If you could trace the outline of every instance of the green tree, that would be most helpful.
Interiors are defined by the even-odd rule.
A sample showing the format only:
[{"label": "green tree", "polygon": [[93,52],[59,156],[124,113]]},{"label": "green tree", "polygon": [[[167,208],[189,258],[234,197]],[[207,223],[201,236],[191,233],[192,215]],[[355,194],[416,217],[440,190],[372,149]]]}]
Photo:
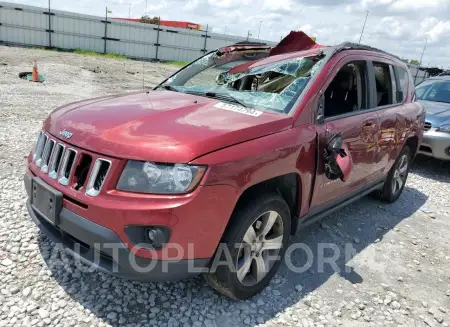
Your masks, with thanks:
[{"label": "green tree", "polygon": [[410,64],[414,65],[418,65],[416,66],[420,65],[420,62],[418,60],[412,60],[411,59]]},{"label": "green tree", "polygon": [[150,24],[159,25],[160,21],[160,18],[156,16],[155,16],[152,18],[147,15],[143,15],[140,20],[141,23],[145,23]]}]

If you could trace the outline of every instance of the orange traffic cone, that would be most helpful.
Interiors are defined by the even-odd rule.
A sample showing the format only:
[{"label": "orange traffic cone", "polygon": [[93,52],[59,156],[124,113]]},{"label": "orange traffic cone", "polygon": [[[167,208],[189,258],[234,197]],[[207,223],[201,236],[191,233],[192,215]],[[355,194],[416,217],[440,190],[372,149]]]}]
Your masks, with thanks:
[{"label": "orange traffic cone", "polygon": [[35,82],[40,82],[39,74],[38,73],[37,60],[34,60],[34,64],[32,72],[32,81]]}]

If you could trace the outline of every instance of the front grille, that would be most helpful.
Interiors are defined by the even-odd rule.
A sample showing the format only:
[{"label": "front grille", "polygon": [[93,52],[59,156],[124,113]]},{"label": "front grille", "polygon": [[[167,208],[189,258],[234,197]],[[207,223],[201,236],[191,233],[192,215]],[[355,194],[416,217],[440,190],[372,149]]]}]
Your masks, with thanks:
[{"label": "front grille", "polygon": [[[73,187],[77,191],[85,190],[85,194],[94,197],[99,195],[111,167],[111,161],[104,158],[97,158],[93,164],[93,157],[89,154],[66,145],[52,138],[48,134],[41,132],[34,148],[32,159],[36,166],[40,168],[43,173],[48,174],[50,178],[57,180],[61,185]],[[84,188],[87,180],[88,182],[86,188]]]},{"label": "front grille", "polygon": [[62,164],[59,173],[59,178],[58,180],[60,184],[65,185],[69,185],[71,175],[77,155],[77,151],[71,148],[67,148],[64,154]]},{"label": "front grille", "polygon": [[42,154],[41,166],[41,170],[45,173],[48,173],[48,169],[49,161],[51,155],[53,151],[54,145],[55,147],[56,142],[53,140],[48,139],[48,140],[45,145],[45,147]]},{"label": "front grille", "polygon": [[44,134],[41,134],[38,139],[38,143],[37,141],[35,156],[36,156],[35,162],[38,167],[41,167],[42,163],[42,158],[43,152],[45,148],[46,144],[48,140],[48,136]]},{"label": "front grille", "polygon": [[110,160],[101,159],[97,159],[92,170],[87,187],[86,194],[92,196],[97,196],[100,192],[110,168],[111,164]]},{"label": "front grille", "polygon": [[61,160],[65,150],[65,146],[63,144],[59,143],[58,142],[55,149],[50,162],[49,175],[49,177],[53,179],[57,179],[59,168],[60,168]]},{"label": "front grille", "polygon": [[89,171],[92,161],[92,156],[88,154],[83,153],[77,166],[74,175],[75,189],[80,190],[85,184]]},{"label": "front grille", "polygon": [[424,125],[424,130],[425,132],[428,131],[432,128],[432,124],[429,122],[425,122]]}]

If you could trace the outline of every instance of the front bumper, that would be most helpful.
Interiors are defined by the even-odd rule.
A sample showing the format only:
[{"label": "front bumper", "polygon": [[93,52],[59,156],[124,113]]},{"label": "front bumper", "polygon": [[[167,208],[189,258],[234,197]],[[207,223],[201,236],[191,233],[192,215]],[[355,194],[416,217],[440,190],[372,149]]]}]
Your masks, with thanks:
[{"label": "front bumper", "polygon": [[423,137],[423,141],[419,150],[419,154],[428,156],[443,160],[450,160],[450,133],[439,132],[434,129],[432,129],[426,132],[425,132]]},{"label": "front bumper", "polygon": [[[124,244],[115,232],[105,227],[86,219],[63,207],[59,214],[58,224],[54,225],[47,219],[40,214],[28,200],[27,209],[32,219],[41,231],[76,259],[89,266],[110,274],[134,280],[156,281],[171,280],[180,280],[207,271],[210,259],[191,259],[163,260],[139,257]],[[25,173],[24,180],[26,189],[30,196],[32,177]]]}]

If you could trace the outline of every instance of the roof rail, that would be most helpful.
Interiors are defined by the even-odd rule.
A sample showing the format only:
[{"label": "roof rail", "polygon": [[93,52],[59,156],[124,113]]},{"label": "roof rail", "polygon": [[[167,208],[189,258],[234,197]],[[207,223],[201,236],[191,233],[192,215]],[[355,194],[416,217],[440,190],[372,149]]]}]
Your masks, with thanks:
[{"label": "roof rail", "polygon": [[361,50],[373,51],[376,52],[386,54],[395,58],[401,60],[398,56],[392,54],[374,47],[369,46],[350,42],[344,42],[340,44],[333,47],[334,49],[334,53],[340,52],[340,51],[348,49]]},{"label": "roof rail", "polygon": [[267,46],[267,44],[262,42],[245,41],[241,41],[239,42],[238,42],[232,45],[232,46],[235,45],[242,45],[240,46],[244,45],[257,46]]}]

